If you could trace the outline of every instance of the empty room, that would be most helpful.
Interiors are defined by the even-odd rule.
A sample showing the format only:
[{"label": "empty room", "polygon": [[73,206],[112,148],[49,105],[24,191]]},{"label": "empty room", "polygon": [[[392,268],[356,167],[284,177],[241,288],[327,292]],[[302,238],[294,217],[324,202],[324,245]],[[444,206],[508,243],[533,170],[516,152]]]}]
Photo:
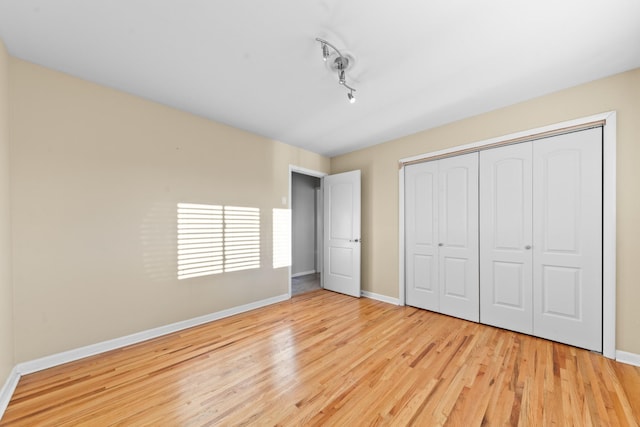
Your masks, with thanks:
[{"label": "empty room", "polygon": [[640,3],[636,1],[348,1],[157,1],[1,0],[0,5],[0,426],[410,425],[455,426],[640,425],[640,91]]}]

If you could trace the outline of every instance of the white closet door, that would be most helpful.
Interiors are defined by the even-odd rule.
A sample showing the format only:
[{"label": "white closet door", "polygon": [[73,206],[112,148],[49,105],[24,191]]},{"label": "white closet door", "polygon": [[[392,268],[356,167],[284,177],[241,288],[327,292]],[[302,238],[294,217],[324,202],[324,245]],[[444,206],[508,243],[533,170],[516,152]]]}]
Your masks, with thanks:
[{"label": "white closet door", "polygon": [[534,310],[534,334],[541,337],[596,351],[602,351],[602,130],[598,128],[536,141],[533,145],[534,240],[533,244]]},{"label": "white closet door", "polygon": [[407,166],[405,170],[405,221],[406,237],[405,241],[406,249],[406,304],[433,311],[439,311],[438,266],[437,258],[438,254],[437,227],[438,203],[438,163],[434,161]]},{"label": "white closet door", "polygon": [[438,229],[439,263],[440,312],[446,314],[477,322],[479,321],[479,278],[478,229],[478,152],[444,159],[438,161],[439,173],[439,202]]},{"label": "white closet door", "polygon": [[532,142],[518,144],[488,150],[480,152],[480,319],[483,323],[529,334],[533,333],[532,285]]}]

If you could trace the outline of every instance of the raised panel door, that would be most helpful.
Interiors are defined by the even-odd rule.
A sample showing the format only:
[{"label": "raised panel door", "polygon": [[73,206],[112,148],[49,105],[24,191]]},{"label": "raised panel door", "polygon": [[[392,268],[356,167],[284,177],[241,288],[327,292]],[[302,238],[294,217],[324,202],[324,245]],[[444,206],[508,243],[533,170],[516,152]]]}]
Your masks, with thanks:
[{"label": "raised panel door", "polygon": [[439,311],[438,268],[437,224],[438,206],[438,162],[426,162],[408,166],[405,170],[405,193],[406,261],[405,271],[406,289],[406,304],[434,311]]},{"label": "raised panel door", "polygon": [[596,351],[602,351],[602,129],[596,128],[537,141],[533,147],[534,240],[533,244],[534,310],[534,335]]},{"label": "raised panel door", "polygon": [[442,313],[473,321],[479,321],[479,306],[478,213],[478,152],[438,160],[439,173],[438,230],[440,309]]},{"label": "raised panel door", "polygon": [[483,323],[529,334],[533,333],[532,287],[532,143],[528,142],[487,150],[480,153],[480,318]]}]

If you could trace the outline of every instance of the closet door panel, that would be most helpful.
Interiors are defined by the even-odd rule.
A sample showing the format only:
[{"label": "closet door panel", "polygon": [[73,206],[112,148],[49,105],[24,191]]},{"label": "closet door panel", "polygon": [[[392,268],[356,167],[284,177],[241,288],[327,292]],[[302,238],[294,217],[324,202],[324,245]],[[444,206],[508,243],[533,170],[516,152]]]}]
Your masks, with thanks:
[{"label": "closet door panel", "polygon": [[439,311],[438,264],[437,218],[438,212],[438,168],[437,162],[428,162],[408,166],[405,170],[405,187],[406,267],[406,304],[434,311]]},{"label": "closet door panel", "polygon": [[602,130],[597,128],[537,141],[534,145],[534,246],[534,335],[597,351],[602,351]]},{"label": "closet door panel", "polygon": [[478,239],[478,152],[439,160],[439,243],[439,254],[440,312],[473,321],[479,321]]},{"label": "closet door panel", "polygon": [[480,153],[480,318],[482,323],[530,334],[533,332],[532,285],[532,142],[518,144],[487,150]]}]

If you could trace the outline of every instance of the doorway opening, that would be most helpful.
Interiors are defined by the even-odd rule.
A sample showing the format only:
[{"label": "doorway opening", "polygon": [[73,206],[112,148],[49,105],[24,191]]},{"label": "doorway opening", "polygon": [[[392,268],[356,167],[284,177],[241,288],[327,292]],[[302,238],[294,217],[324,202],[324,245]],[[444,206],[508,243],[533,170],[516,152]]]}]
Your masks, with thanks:
[{"label": "doorway opening", "polygon": [[323,173],[298,168],[290,167],[290,197],[291,219],[291,256],[290,279],[290,295],[294,296],[322,288],[321,274],[322,270],[322,177]]}]

